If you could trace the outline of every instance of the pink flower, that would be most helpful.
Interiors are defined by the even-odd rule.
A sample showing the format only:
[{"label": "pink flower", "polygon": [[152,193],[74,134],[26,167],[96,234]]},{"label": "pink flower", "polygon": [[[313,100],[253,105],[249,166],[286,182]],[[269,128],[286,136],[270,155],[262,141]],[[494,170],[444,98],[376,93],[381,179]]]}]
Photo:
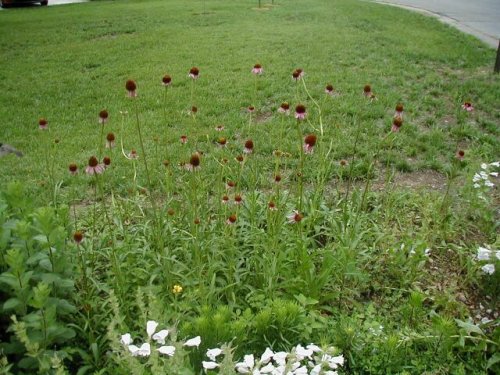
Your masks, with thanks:
[{"label": "pink flower", "polygon": [[400,118],[402,120],[403,118],[404,108],[402,104],[397,104],[395,109],[394,118]]},{"label": "pink flower", "polygon": [[135,81],[131,80],[127,80],[126,85],[126,89],[128,92],[128,96],[132,98],[137,97],[137,93],[136,91],[137,87]]},{"label": "pink flower", "polygon": [[302,69],[301,68],[296,68],[292,74],[292,79],[294,79],[296,81],[300,80],[304,75],[304,73]]},{"label": "pink flower", "polygon": [[295,112],[295,118],[298,120],[304,120],[306,116],[306,108],[304,105],[300,104],[299,103],[296,107]]},{"label": "pink flower", "polygon": [[252,140],[250,139],[245,142],[245,147],[243,151],[244,153],[249,154],[253,153],[253,151],[254,145]]},{"label": "pink flower", "polygon": [[187,136],[186,135],[182,135],[180,138],[180,142],[183,144],[186,144],[188,140]]},{"label": "pink flower", "polygon": [[304,142],[303,149],[305,154],[312,154],[314,149],[315,143],[316,145],[317,138],[314,134],[310,134],[305,137]]},{"label": "pink flower", "polygon": [[287,115],[289,115],[289,107],[290,109],[289,103],[285,102],[283,102],[278,109],[278,112]]},{"label": "pink flower", "polygon": [[90,175],[98,174],[102,174],[104,170],[104,167],[98,163],[97,157],[93,156],[89,159],[88,165],[85,170],[86,173]]},{"label": "pink flower", "polygon": [[199,69],[197,67],[193,67],[190,69],[189,76],[190,77],[195,80],[199,78]]},{"label": "pink flower", "polygon": [[172,79],[170,75],[165,75],[162,79],[162,85],[166,87],[170,86],[171,84]]},{"label": "pink flower", "polygon": [[399,117],[395,117],[393,121],[393,123],[391,129],[392,132],[399,132],[400,129],[403,123],[401,118]]},{"label": "pink flower", "polygon": [[46,119],[42,118],[40,118],[39,121],[39,129],[42,130],[46,130],[48,127],[48,123]]},{"label": "pink flower", "polygon": [[263,69],[261,65],[262,64],[255,64],[252,70],[252,73],[256,75],[261,75],[263,73]]},{"label": "pink flower", "polygon": [[291,214],[287,216],[288,221],[290,224],[294,224],[299,222],[303,219],[303,215],[301,214],[296,210],[294,210]]},{"label": "pink flower", "polygon": [[474,109],[473,105],[469,102],[465,102],[462,106],[462,109],[467,110],[465,111],[470,112],[474,111]]},{"label": "pink flower", "polygon": [[332,85],[330,84],[328,84],[325,88],[325,93],[331,96],[335,95],[334,94],[334,89]]},{"label": "pink flower", "polygon": [[103,124],[107,123],[109,115],[107,111],[108,110],[101,110],[99,113],[99,123],[102,124]]},{"label": "pink flower", "polygon": [[138,157],[138,155],[135,149],[132,149],[128,155],[128,158],[131,159],[137,159]]}]

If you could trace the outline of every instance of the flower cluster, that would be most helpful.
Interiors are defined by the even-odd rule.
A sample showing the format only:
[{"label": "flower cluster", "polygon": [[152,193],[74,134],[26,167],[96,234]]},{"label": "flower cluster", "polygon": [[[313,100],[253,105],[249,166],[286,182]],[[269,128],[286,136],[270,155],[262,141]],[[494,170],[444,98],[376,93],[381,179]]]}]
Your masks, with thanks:
[{"label": "flower cluster", "polygon": [[[500,260],[500,251],[494,251],[483,247],[479,247],[477,251],[477,258],[479,261],[494,262],[496,257],[496,261]],[[481,270],[485,273],[491,275],[495,273],[495,264],[493,263],[487,263],[481,267]]]},{"label": "flower cluster", "polygon": [[[147,357],[151,354],[151,340],[160,345],[156,350],[161,354],[171,357],[173,357],[176,351],[176,347],[172,345],[165,345],[168,336],[171,331],[164,329],[156,332],[159,323],[155,321],[151,320],[146,323],[146,330],[148,337],[148,342],[143,343],[138,346],[133,344],[133,340],[130,333],[126,333],[122,335],[120,341],[128,350],[132,356]],[[181,346],[192,347],[199,347],[201,340],[200,336],[188,340]]]},{"label": "flower cluster", "polygon": [[473,183],[474,188],[479,189],[486,188],[488,189],[496,185],[490,180],[490,177],[498,177],[498,172],[491,170],[496,169],[500,167],[500,162],[496,161],[498,162],[489,163],[489,164],[485,163],[481,164],[481,171],[477,173],[473,176]]},{"label": "flower cluster", "polygon": [[[278,352],[273,352],[269,347],[257,360],[253,354],[245,355],[242,361],[235,364],[236,373],[258,375],[263,374],[280,375],[284,374],[297,375],[334,375],[338,374],[336,370],[344,365],[344,359],[343,355],[335,355],[336,350],[332,347],[324,350],[314,344],[310,344],[304,347],[299,344],[290,353],[282,351]],[[207,351],[206,355],[211,361],[203,361],[202,364],[205,371],[217,369],[220,365],[217,361],[217,357],[223,354],[223,350],[219,348],[214,348]]]}]

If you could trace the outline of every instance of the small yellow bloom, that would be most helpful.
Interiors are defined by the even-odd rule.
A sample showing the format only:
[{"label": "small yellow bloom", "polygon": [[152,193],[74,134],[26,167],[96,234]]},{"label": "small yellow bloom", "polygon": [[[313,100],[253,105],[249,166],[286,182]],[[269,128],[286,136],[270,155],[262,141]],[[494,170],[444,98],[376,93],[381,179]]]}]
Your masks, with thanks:
[{"label": "small yellow bloom", "polygon": [[182,286],[176,284],[176,285],[173,286],[172,291],[175,295],[182,293],[183,290]]}]

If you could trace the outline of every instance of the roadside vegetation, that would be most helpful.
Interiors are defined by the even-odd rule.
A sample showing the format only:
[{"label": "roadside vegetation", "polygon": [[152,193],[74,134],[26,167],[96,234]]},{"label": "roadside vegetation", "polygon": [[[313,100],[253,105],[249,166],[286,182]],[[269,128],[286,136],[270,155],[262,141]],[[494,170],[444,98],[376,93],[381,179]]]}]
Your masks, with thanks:
[{"label": "roadside vegetation", "polygon": [[480,374],[499,373],[499,277],[498,200],[500,93],[499,76],[492,73],[495,52],[478,41],[432,19],[390,7],[354,0],[95,1],[59,7],[12,8],[0,14],[0,53],[2,65],[0,72],[0,141],[24,153],[0,158],[0,373],[143,374]]}]

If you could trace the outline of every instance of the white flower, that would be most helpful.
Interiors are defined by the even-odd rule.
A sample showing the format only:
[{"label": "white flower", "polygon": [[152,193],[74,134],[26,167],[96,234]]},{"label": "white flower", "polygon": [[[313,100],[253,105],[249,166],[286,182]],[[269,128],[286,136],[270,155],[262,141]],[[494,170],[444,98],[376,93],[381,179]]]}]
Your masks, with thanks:
[{"label": "white flower", "polygon": [[150,355],[151,352],[150,345],[149,343],[145,343],[140,346],[142,347],[138,347],[135,345],[129,345],[128,348],[132,355],[133,356],[141,356],[145,357]]},{"label": "white flower", "polygon": [[122,335],[120,341],[123,345],[128,345],[132,344],[133,341],[131,337],[130,333],[125,333],[127,334]]},{"label": "white flower", "polygon": [[478,183],[476,183],[472,186],[477,189],[481,187]]},{"label": "white flower", "polygon": [[498,260],[500,260],[500,251],[496,251],[495,255]]},{"label": "white flower", "polygon": [[274,354],[274,353],[270,348],[266,348],[266,349],[262,355],[261,354],[261,358],[259,362],[262,364],[267,364],[272,358]]},{"label": "white flower", "polygon": [[186,341],[183,346],[193,347],[194,346],[198,347],[201,343],[201,338],[202,337],[199,336],[195,337]]},{"label": "white flower", "polygon": [[286,360],[288,353],[284,352],[278,352],[274,354],[273,358],[276,363],[281,366],[283,366],[286,364]]},{"label": "white flower", "polygon": [[498,162],[494,162],[489,164],[490,166],[499,167],[500,165],[500,161],[496,161]]},{"label": "white flower", "polygon": [[321,371],[321,366],[322,368],[321,364],[319,364],[315,366],[311,369],[310,375],[319,375]]},{"label": "white flower", "polygon": [[495,268],[494,264],[487,264],[482,267],[481,268],[483,272],[490,275],[494,274],[495,270]]},{"label": "white flower", "polygon": [[251,373],[255,364],[255,362],[253,354],[249,354],[251,355],[245,355],[243,361],[243,362],[236,363],[235,367],[238,372],[244,374]]},{"label": "white flower", "polygon": [[484,163],[481,164],[481,169],[485,169],[484,170],[488,169],[488,164]]},{"label": "white flower", "polygon": [[155,321],[151,320],[147,322],[146,330],[149,338],[154,334],[158,325],[159,324]]},{"label": "white flower", "polygon": [[156,350],[162,354],[167,355],[171,357],[175,354],[176,348],[173,346],[162,346]]},{"label": "white flower", "polygon": [[429,257],[431,253],[431,249],[428,248],[424,250],[424,255],[428,257]]},{"label": "white flower", "polygon": [[480,247],[478,248],[477,259],[481,261],[490,260],[491,255],[492,251],[486,248]]},{"label": "white flower", "polygon": [[215,361],[217,356],[219,356],[222,352],[223,351],[219,348],[215,348],[213,349],[208,349],[206,353],[207,356],[211,361]]},{"label": "white flower", "polygon": [[306,366],[300,366],[302,367],[298,367],[294,372],[295,375],[308,375],[308,370]]},{"label": "white flower", "polygon": [[307,344],[307,349],[313,350],[312,351],[317,353],[322,352],[322,349],[316,345],[312,343],[308,345]]},{"label": "white flower", "polygon": [[490,172],[489,174],[491,175],[489,176],[498,177],[498,172]]},{"label": "white flower", "polygon": [[485,182],[485,186],[490,187],[494,187],[495,185],[495,184],[488,180],[486,181]]},{"label": "white flower", "polygon": [[307,349],[303,347],[299,344],[295,349],[295,354],[296,354],[298,359],[301,360],[302,360],[307,357],[307,358],[311,359],[313,352],[311,349]]},{"label": "white flower", "polygon": [[212,362],[202,361],[202,365],[204,369],[209,370],[215,369],[215,368],[219,367],[219,364],[215,363],[217,362]]},{"label": "white flower", "polygon": [[153,335],[152,338],[154,340],[158,343],[163,345],[164,343],[165,345],[165,340],[169,333],[169,331],[167,330],[161,330]]},{"label": "white flower", "polygon": [[268,363],[268,364],[260,369],[260,373],[262,374],[266,374],[271,373],[276,370],[275,366],[271,363]]}]

